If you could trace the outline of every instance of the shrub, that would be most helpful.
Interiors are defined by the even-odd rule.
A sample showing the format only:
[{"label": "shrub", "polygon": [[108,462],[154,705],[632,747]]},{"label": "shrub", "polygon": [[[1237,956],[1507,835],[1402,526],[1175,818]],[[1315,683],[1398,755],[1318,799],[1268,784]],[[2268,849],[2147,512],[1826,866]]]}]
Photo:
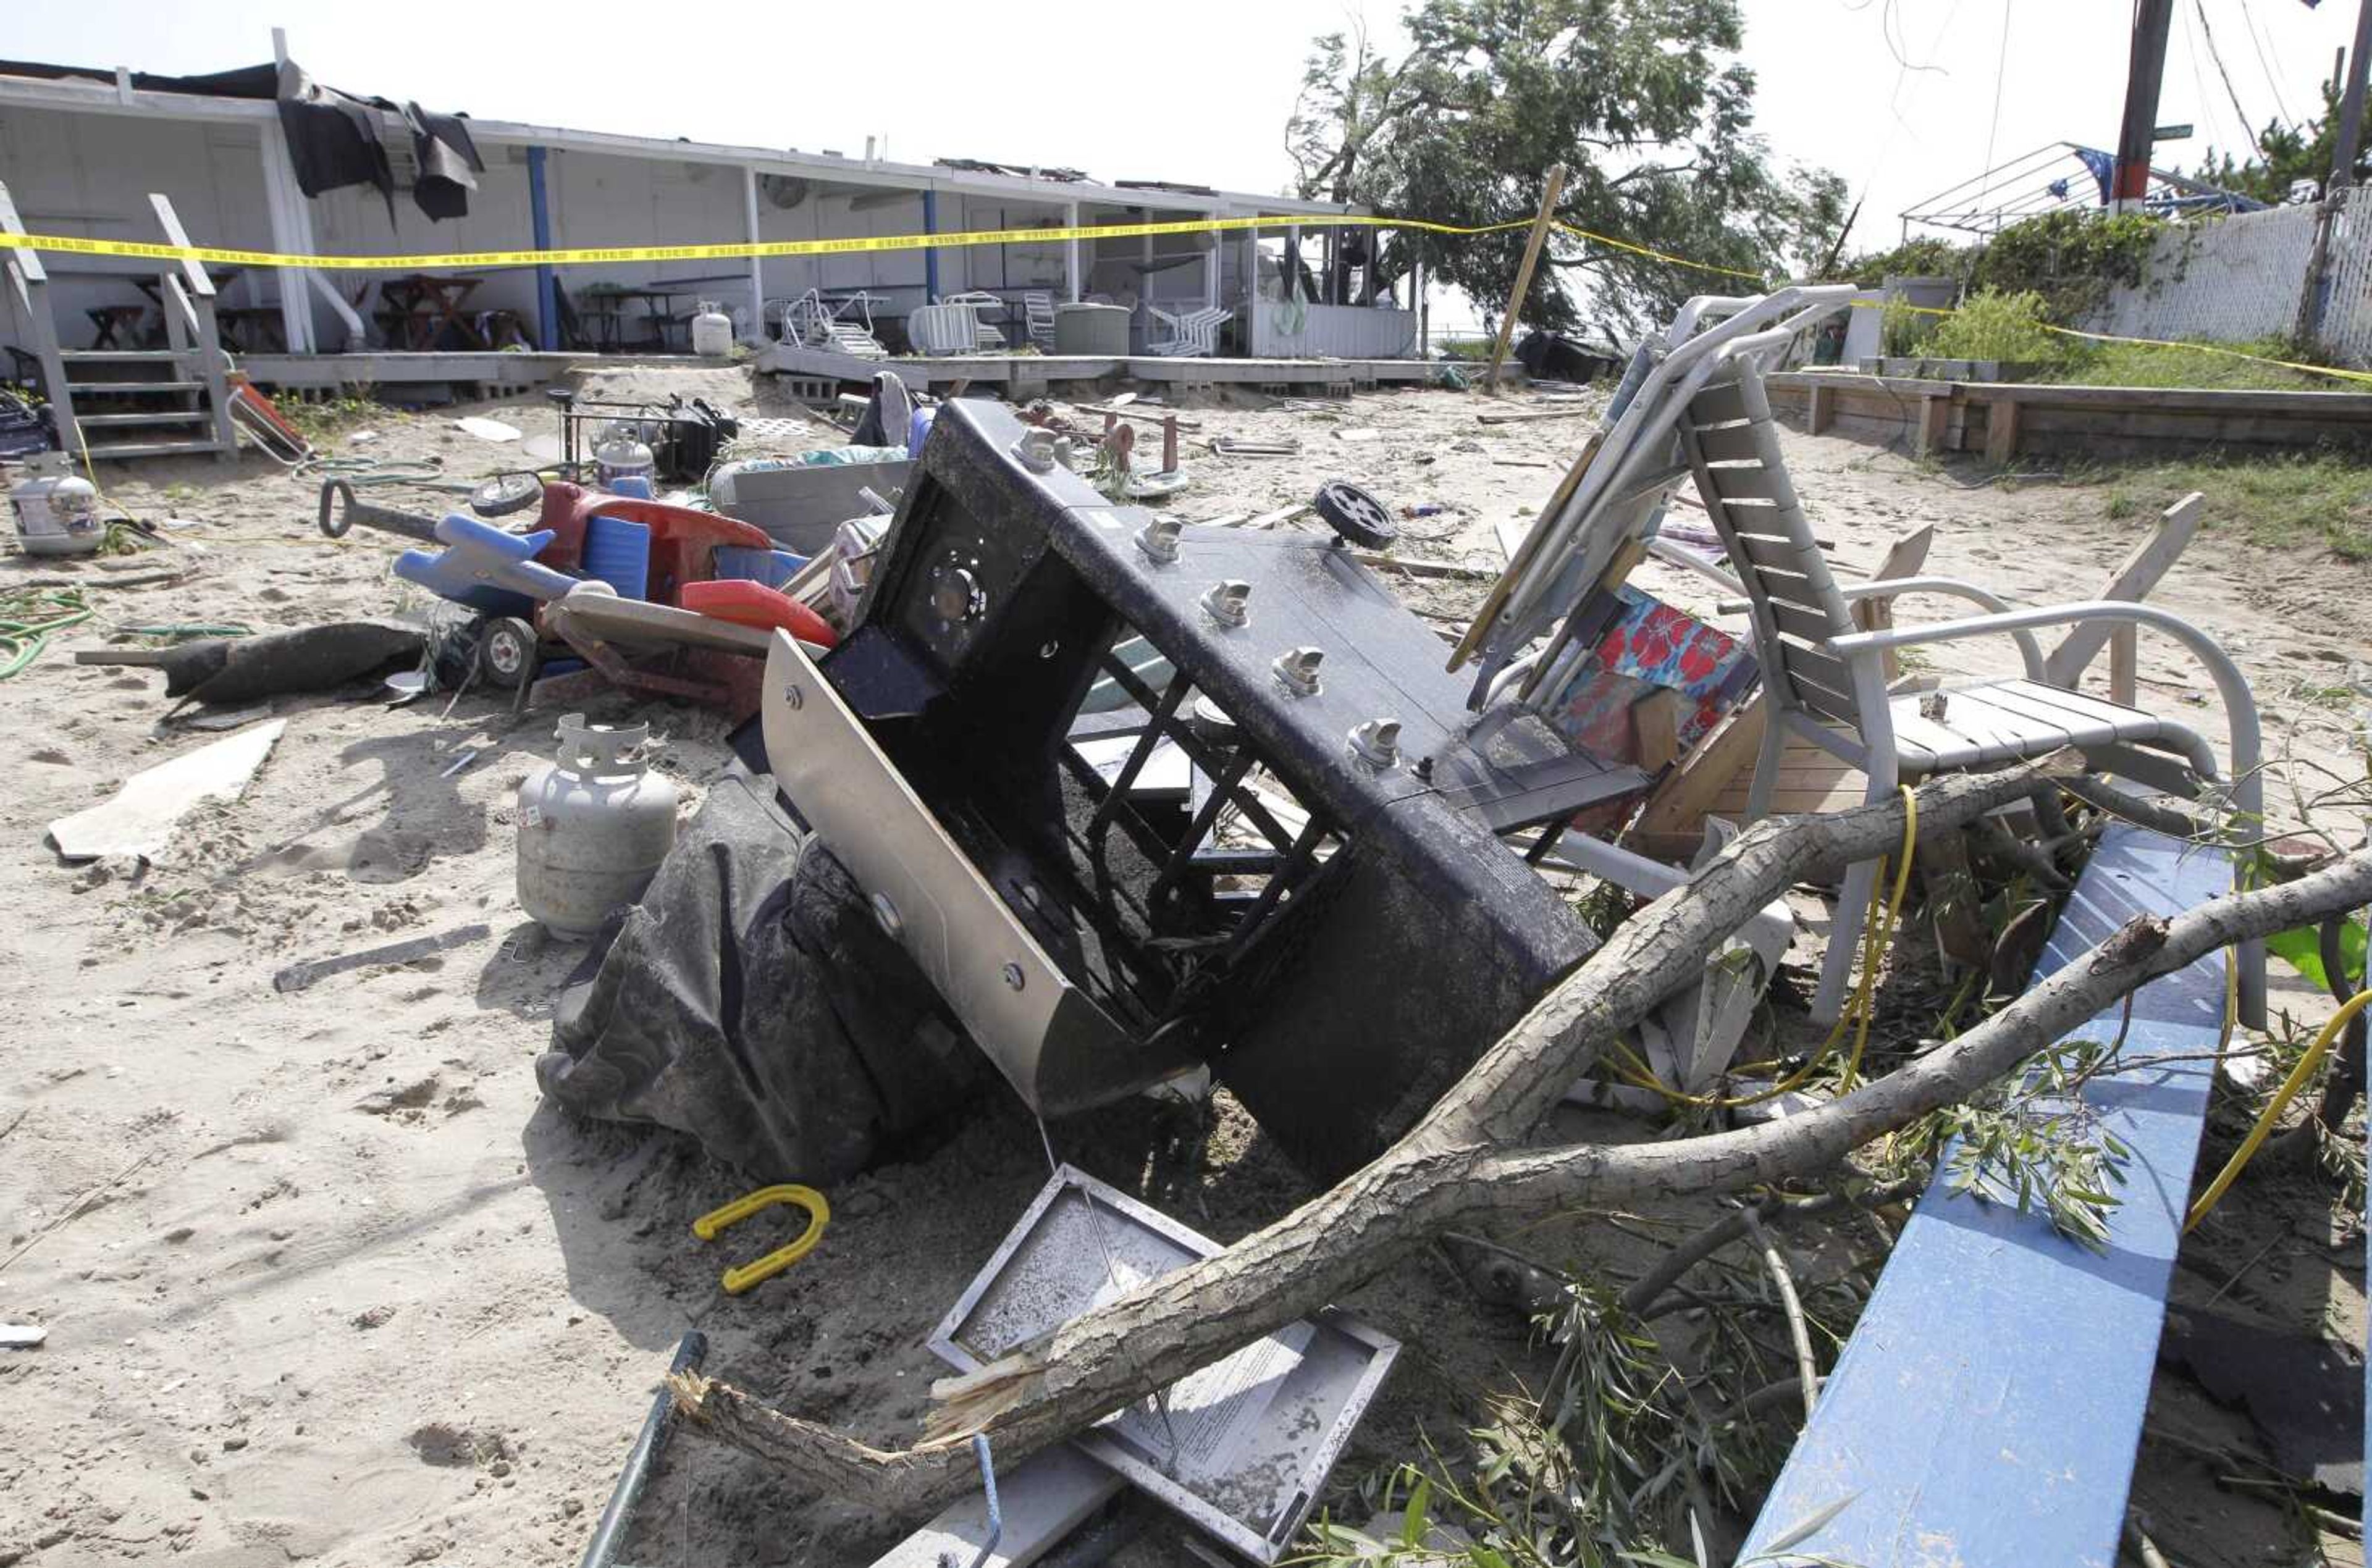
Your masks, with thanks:
[{"label": "shrub", "polygon": [[2007,293],[1989,290],[1969,296],[1952,315],[1943,318],[1927,343],[1927,353],[1936,357],[2032,364],[2047,363],[2064,356],[2064,341],[2044,330],[2045,303],[2041,294],[2031,291]]}]

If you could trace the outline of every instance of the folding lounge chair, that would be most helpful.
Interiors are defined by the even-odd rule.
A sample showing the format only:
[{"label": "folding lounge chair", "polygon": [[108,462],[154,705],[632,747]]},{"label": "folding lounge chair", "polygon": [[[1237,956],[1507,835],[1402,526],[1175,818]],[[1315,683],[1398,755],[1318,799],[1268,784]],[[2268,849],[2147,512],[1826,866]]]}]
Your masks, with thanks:
[{"label": "folding lounge chair", "polygon": [[[1838,586],[1813,536],[1784,463],[1760,368],[1793,334],[1784,330],[1736,337],[1717,348],[1713,373],[1688,398],[1680,449],[1746,596],[1719,608],[1749,613],[1771,711],[1750,796],[1749,818],[1765,814],[1789,738],[1807,739],[1866,773],[1868,800],[1889,797],[1901,783],[1948,770],[1995,768],[2075,748],[2092,768],[2155,788],[2197,796],[2226,792],[2242,822],[2262,819],[2261,738],[2250,689],[2228,656],[2203,631],[2161,609],[2135,602],[2101,600],[2018,609],[1975,585],[1937,575]],[[2105,622],[2154,626],[2181,642],[2214,679],[2228,714],[2231,778],[2221,784],[2215,751],[2199,735],[2172,718],[2051,684],[2034,629]],[[1894,647],[2003,633],[2016,640],[2024,675],[1898,696],[1888,692],[1884,656]],[[1812,1016],[1826,1022],[1840,1013],[1878,866],[1864,861],[1847,872]],[[1853,620],[1854,601],[1937,594],[1971,601],[1983,613],[1942,622],[1865,631]],[[2262,1018],[2264,979],[2262,944],[2246,945],[2239,955],[2240,1004],[2244,1018]]]},{"label": "folding lounge chair", "polygon": [[1028,341],[1043,351],[1051,352],[1053,346],[1055,320],[1053,300],[1051,292],[1042,290],[1029,290],[1023,293],[1024,325]]},{"label": "folding lounge chair", "polygon": [[1147,306],[1154,325],[1146,344],[1147,352],[1156,355],[1176,357],[1204,357],[1215,354],[1217,332],[1222,325],[1231,318],[1232,312],[1223,308],[1204,308],[1177,315],[1156,307]]}]

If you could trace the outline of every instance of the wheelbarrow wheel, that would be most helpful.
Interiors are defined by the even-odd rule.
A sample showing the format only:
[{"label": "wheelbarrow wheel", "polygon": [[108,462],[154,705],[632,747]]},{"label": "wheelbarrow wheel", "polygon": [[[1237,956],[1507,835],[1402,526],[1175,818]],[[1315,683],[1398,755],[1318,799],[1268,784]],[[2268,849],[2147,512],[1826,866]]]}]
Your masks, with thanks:
[{"label": "wheelbarrow wheel", "polygon": [[540,660],[539,642],[533,627],[522,619],[503,616],[490,621],[481,634],[478,654],[480,670],[492,685],[506,690],[519,689],[531,681]]},{"label": "wheelbarrow wheel", "polygon": [[471,493],[468,505],[481,517],[494,518],[511,515],[539,502],[542,492],[541,481],[532,472],[521,471],[496,475],[480,483]]},{"label": "wheelbarrow wheel", "polygon": [[1338,537],[1352,545],[1378,551],[1390,545],[1398,537],[1397,526],[1382,505],[1367,492],[1343,481],[1331,481],[1320,486],[1313,499],[1314,508]]}]

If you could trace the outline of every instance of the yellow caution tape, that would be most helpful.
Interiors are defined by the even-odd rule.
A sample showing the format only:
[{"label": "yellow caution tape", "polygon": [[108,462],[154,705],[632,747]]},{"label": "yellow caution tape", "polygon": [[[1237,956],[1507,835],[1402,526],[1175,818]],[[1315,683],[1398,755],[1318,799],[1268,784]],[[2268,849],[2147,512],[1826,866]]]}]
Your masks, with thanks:
[{"label": "yellow caution tape", "polygon": [[1318,218],[1302,215],[1264,215],[1065,227],[1041,227],[773,241],[743,241],[693,245],[576,248],[408,255],[316,255],[61,236],[0,233],[0,248],[172,261],[188,261],[238,267],[373,271],[502,268],[796,257],[1149,237],[1290,227],[1399,227],[1453,236],[1471,236],[1528,226],[1529,219],[1481,226],[1463,226],[1368,215]]},{"label": "yellow caution tape", "polygon": [[[531,266],[565,266],[834,255],[1291,228],[1393,227],[1460,238],[1529,227],[1531,218],[1472,226],[1392,216],[1285,215],[1208,218],[1118,225],[999,229],[803,240],[744,241],[693,245],[580,248],[406,255],[315,255],[75,237],[0,232],[0,249],[243,267],[366,271],[487,270]],[[2372,384],[2370,373],[2286,361],[2215,346],[2096,333],[2038,323],[2052,333],[2091,341],[2205,353],[2336,379]],[[1771,281],[1751,271],[1698,261],[1557,220],[1552,226],[1572,238],[1675,266],[1750,281],[1767,287]],[[1951,308],[1899,305],[1894,308],[1939,317],[1956,313]]]},{"label": "yellow caution tape", "polygon": [[1692,261],[1618,238],[1595,233],[1558,220],[1553,226],[1562,232],[1592,242],[1678,266],[1749,280],[1767,287],[1770,280],[1754,272]]},{"label": "yellow caution tape", "polygon": [[[2042,331],[2057,335],[2087,341],[2197,353],[2236,359],[2344,381],[2372,384],[2372,373],[2279,359],[2205,343],[2149,339],[2094,332],[2036,322]],[[1905,303],[1855,300],[1855,308],[1889,308],[1908,313],[1944,317],[1959,313],[1955,308],[1923,307]]]},{"label": "yellow caution tape", "polygon": [[[1458,226],[1416,219],[1366,215],[1328,217],[1287,215],[1182,220],[1116,225],[1040,227],[773,241],[739,241],[695,245],[600,247],[404,255],[318,255],[63,236],[0,233],[0,248],[170,261],[192,261],[226,266],[334,270],[480,270],[543,265],[561,266],[816,256],[1214,233],[1294,227],[1393,227],[1455,237],[1469,237],[1528,227],[1531,218],[1482,226]],[[1757,273],[1692,261],[1560,221],[1552,226],[1574,238],[1673,265],[1764,283]]]}]

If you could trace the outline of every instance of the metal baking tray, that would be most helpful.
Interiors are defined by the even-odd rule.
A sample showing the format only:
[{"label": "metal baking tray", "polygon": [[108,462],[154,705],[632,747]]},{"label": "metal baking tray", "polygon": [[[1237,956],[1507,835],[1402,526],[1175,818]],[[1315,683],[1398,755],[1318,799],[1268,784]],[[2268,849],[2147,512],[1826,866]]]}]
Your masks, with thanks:
[{"label": "metal baking tray", "polygon": [[[1076,1446],[1234,1550],[1265,1565],[1285,1556],[1344,1445],[1379,1388],[1401,1347],[1398,1341],[1330,1307],[1170,1385],[1161,1396],[1117,1412],[1074,1440]],[[933,1333],[930,1349],[958,1370],[971,1371],[1140,1283],[1222,1249],[1207,1237],[1065,1165],[1058,1169]]]}]

